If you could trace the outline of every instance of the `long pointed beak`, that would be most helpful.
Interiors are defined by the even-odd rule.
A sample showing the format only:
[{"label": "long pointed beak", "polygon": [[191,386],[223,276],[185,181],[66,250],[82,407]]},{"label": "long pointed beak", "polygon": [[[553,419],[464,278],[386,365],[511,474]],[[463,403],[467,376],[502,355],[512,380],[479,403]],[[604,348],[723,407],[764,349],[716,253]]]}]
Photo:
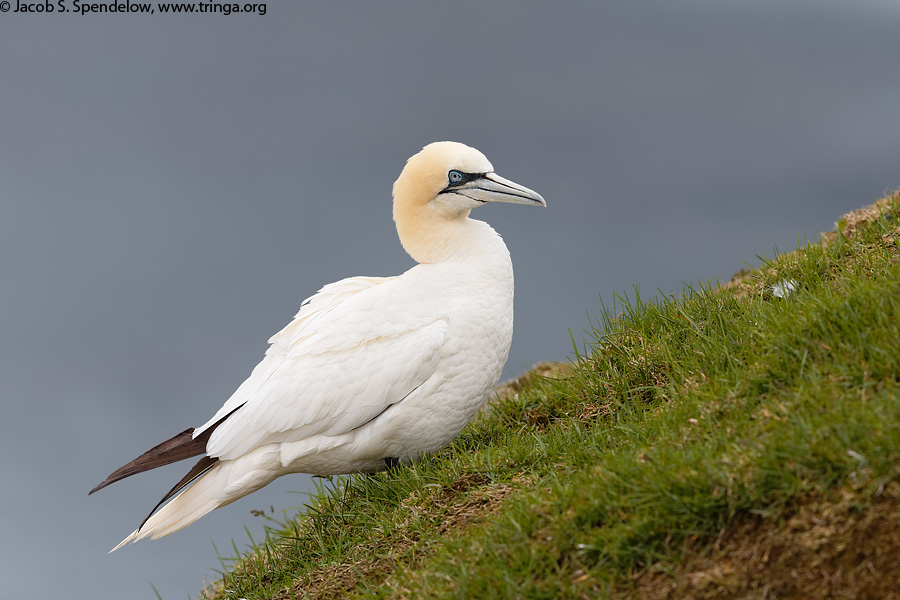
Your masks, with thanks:
[{"label": "long pointed beak", "polygon": [[502,202],[529,205],[538,205],[546,207],[546,202],[539,193],[502,177],[494,173],[488,173],[457,189],[465,190],[464,195],[483,202]]}]

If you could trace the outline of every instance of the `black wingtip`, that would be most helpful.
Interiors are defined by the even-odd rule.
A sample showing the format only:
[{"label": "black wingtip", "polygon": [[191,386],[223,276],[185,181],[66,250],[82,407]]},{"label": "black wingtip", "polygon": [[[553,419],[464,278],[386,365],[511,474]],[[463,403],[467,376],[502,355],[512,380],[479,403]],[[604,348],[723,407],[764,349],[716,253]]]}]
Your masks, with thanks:
[{"label": "black wingtip", "polygon": [[88,496],[111,484],[135,474],[149,470],[201,454],[205,453],[205,446],[208,436],[200,436],[196,439],[192,438],[193,428],[189,428],[156,446],[132,461],[113,472],[103,481],[97,485],[90,491]]},{"label": "black wingtip", "polygon": [[193,436],[194,428],[189,428],[152,448],[134,460],[118,469],[111,474],[102,482],[93,488],[88,495],[92,494],[109,485],[127,477],[189,458],[205,454],[206,450],[206,445],[213,431],[242,406],[241,404],[196,437]]}]

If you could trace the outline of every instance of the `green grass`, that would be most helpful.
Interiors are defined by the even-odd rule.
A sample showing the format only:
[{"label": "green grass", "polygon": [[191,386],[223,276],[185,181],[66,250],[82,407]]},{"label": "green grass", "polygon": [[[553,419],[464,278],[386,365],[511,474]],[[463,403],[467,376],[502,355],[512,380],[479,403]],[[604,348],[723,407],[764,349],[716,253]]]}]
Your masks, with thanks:
[{"label": "green grass", "polygon": [[[853,489],[861,507],[889,481],[900,479],[900,229],[900,196],[882,205],[886,213],[833,235],[831,244],[812,244],[792,254],[778,256],[724,289],[701,285],[686,288],[680,298],[622,299],[601,315],[563,377],[531,377],[474,423],[444,452],[420,463],[373,476],[354,476],[323,484],[305,514],[271,527],[268,537],[226,573],[215,598],[333,597],[574,598],[628,594],[635,576],[650,568],[673,569],[688,549],[710,543],[741,516],[758,515],[776,524],[806,497],[833,497],[842,489]],[[772,285],[787,280],[798,282],[795,290],[783,299],[771,294]]]}]

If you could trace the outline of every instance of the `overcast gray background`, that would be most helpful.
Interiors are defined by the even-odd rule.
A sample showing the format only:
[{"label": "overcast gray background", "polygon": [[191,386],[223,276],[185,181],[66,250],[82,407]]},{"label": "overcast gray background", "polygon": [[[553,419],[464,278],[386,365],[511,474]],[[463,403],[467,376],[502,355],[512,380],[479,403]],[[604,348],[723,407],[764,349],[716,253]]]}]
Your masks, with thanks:
[{"label": "overcast gray background", "polygon": [[87,491],[116,467],[174,433],[206,421],[260,360],[268,337],[290,320],[302,300],[324,284],[349,275],[394,275],[412,266],[396,239],[390,214],[390,189],[406,158],[431,140],[455,139],[483,150],[501,174],[543,193],[548,210],[494,205],[475,212],[502,233],[513,255],[517,279],[516,331],[506,375],[515,376],[537,361],[567,357],[570,327],[577,337],[615,292],[680,290],[682,282],[728,277],[749,260],[830,228],[837,217],[900,185],[900,2],[888,1],[516,2],[268,3],[268,15],[183,16],[0,14],[0,390],[3,400],[0,565],[3,598],[154,598],[151,581],[166,599],[196,594],[218,565],[212,543],[226,553],[263,528],[249,510],[273,506],[280,511],[302,503],[308,477],[290,476],[164,540],[138,543],[109,556],[105,552],[127,534],[189,465],[131,478],[88,498]]}]

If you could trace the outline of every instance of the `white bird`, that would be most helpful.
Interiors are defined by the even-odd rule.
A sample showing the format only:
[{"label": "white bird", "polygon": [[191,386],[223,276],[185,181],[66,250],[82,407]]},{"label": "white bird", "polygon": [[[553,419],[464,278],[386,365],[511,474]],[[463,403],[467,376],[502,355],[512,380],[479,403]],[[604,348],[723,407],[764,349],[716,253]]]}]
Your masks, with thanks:
[{"label": "white bird", "polygon": [[206,425],[177,434],[111,474],[90,493],[128,476],[200,454],[204,457],[170,490],[137,529],[114,548],[147,537],[155,539],[180,530],[210,512],[257,490],[283,475],[298,472],[322,475],[380,471],[398,463],[408,463],[446,446],[476,414],[496,385],[508,355],[513,331],[513,268],[506,245],[489,224],[468,218],[471,210],[490,201],[547,206],[538,193],[498,176],[483,153],[457,142],[436,142],[410,158],[393,187],[393,214],[401,244],[418,264],[398,277],[352,277],[328,285],[303,302],[294,320],[274,336],[263,360]]}]

